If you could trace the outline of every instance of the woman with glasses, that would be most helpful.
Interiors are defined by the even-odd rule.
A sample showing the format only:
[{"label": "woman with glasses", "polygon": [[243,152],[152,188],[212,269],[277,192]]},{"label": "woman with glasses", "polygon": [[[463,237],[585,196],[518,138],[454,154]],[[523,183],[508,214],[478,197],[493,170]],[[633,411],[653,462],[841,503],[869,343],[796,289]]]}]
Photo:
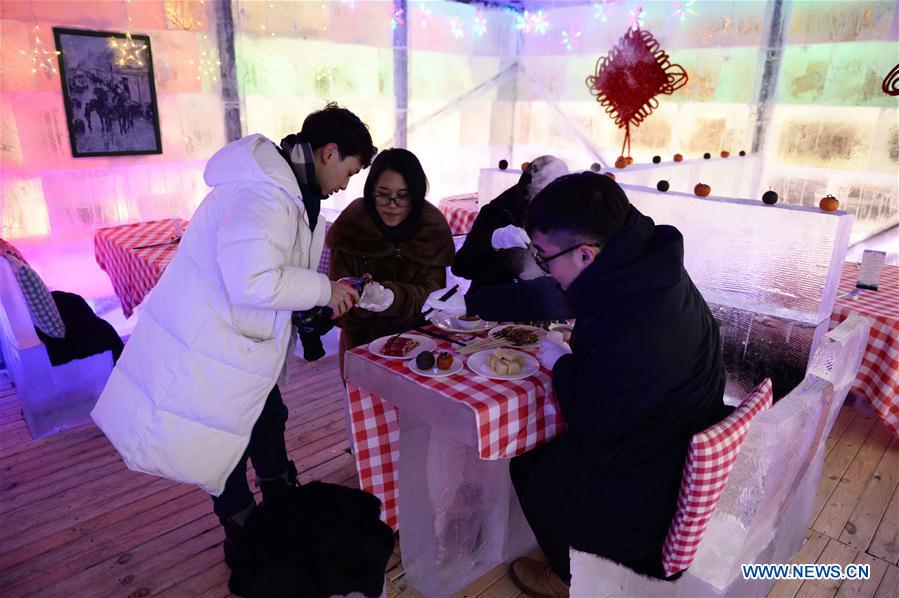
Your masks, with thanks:
[{"label": "woman with glasses", "polygon": [[381,312],[375,312],[355,307],[337,321],[342,331],[340,342],[341,372],[344,351],[383,336],[410,329],[419,318],[422,305],[431,292],[446,285],[446,268],[453,262],[454,248],[450,228],[438,209],[425,200],[428,185],[426,176],[417,157],[405,149],[394,148],[382,152],[376,157],[367,176],[362,197],[351,203],[341,214],[328,232],[326,243],[331,250],[330,277],[334,280],[347,276],[356,277],[368,273],[393,294],[393,302]]}]

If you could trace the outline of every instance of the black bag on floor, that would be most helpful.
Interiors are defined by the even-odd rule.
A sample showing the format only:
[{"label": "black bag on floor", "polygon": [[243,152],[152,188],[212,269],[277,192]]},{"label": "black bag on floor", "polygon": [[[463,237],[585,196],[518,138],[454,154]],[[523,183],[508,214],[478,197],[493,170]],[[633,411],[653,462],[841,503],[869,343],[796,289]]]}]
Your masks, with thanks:
[{"label": "black bag on floor", "polygon": [[367,492],[333,484],[314,482],[298,487],[292,487],[277,499],[264,502],[245,523],[245,536],[238,546],[229,583],[230,592],[240,596],[253,597],[272,596],[326,598],[330,596],[358,592],[376,598],[382,593],[386,566],[394,545],[392,529],[380,520],[380,500]]}]

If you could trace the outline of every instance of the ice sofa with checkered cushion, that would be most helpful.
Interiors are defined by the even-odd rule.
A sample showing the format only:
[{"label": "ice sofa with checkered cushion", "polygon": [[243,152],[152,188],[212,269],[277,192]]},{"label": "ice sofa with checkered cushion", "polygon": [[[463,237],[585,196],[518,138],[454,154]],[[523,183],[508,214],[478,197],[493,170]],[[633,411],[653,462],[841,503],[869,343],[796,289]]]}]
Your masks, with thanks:
[{"label": "ice sofa with checkered cushion", "polygon": [[0,257],[0,347],[7,370],[15,386],[25,420],[32,437],[39,437],[90,421],[89,415],[112,370],[113,364],[112,352],[108,351],[54,367],[50,362],[46,347],[35,332],[35,323],[16,275],[7,259]]},{"label": "ice sofa with checkered cushion", "polygon": [[788,563],[804,543],[820,478],[824,443],[859,367],[866,344],[869,323],[863,318],[853,316],[828,333],[818,347],[803,382],[769,409],[762,411],[754,418],[706,529],[697,547],[693,564],[674,582],[647,578],[607,559],[571,549],[572,596],[726,596],[767,595],[775,580],[743,580],[740,565],[754,563]]},{"label": "ice sofa with checkered cushion", "polygon": [[65,338],[65,326],[61,316],[50,291],[36,272],[19,258],[10,253],[5,258],[14,274],[24,298],[33,323],[42,332],[49,337],[60,338]]},{"label": "ice sofa with checkered cushion", "polygon": [[692,564],[700,541],[722,493],[753,418],[764,409],[770,408],[773,399],[771,379],[764,379],[727,418],[694,436],[689,448],[679,494],[677,510],[663,547],[662,561],[665,574],[670,576],[687,568]]}]

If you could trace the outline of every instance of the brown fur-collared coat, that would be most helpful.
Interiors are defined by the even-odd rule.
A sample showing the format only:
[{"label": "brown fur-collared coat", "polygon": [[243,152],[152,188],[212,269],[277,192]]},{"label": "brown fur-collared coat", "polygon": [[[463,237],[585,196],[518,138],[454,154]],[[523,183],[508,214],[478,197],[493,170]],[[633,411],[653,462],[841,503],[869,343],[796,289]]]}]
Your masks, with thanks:
[{"label": "brown fur-collared coat", "polygon": [[365,207],[363,198],[359,198],[350,204],[340,215],[328,232],[325,242],[331,251],[330,276],[333,281],[345,276],[360,276],[366,272],[371,274],[373,279],[393,291],[395,297],[392,306],[378,314],[355,307],[337,322],[342,329],[341,342],[341,364],[344,351],[383,336],[407,330],[419,319],[422,306],[430,293],[446,285],[446,268],[452,264],[454,253],[452,234],[443,214],[433,205],[425,201],[422,207],[420,227],[403,241],[396,245],[386,240]]}]

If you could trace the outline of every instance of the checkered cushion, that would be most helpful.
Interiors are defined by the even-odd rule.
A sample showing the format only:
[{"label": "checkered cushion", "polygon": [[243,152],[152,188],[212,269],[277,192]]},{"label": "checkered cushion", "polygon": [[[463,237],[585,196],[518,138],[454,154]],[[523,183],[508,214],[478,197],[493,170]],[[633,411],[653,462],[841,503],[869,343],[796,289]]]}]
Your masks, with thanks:
[{"label": "checkered cushion", "polygon": [[766,379],[748,395],[734,412],[722,421],[693,436],[684,470],[678,501],[677,510],[663,547],[662,560],[666,575],[670,576],[689,567],[693,562],[698,546],[722,492],[753,418],[762,410],[771,407],[773,399],[771,379]]},{"label": "checkered cushion", "polygon": [[36,272],[29,266],[10,254],[5,254],[20,286],[34,324],[39,330],[48,336],[58,338],[65,338],[65,326],[54,300],[49,290]]}]

